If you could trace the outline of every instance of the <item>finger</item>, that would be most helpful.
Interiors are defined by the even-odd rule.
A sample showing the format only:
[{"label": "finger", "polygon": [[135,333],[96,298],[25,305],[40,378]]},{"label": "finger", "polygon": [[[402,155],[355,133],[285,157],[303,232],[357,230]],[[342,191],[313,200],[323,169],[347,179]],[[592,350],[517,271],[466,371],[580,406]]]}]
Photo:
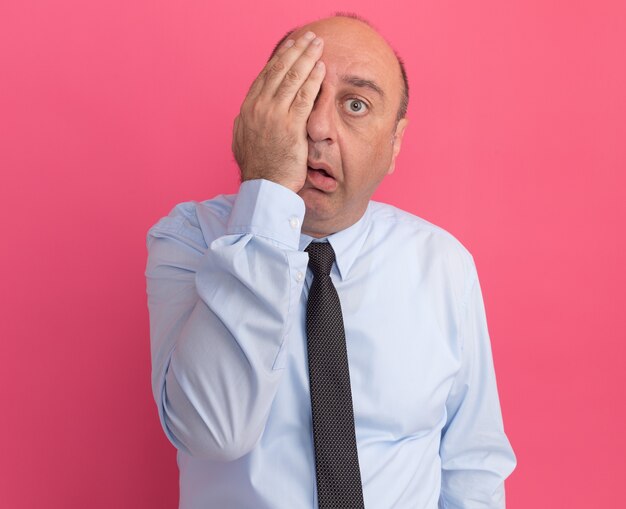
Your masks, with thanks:
[{"label": "finger", "polygon": [[274,53],[271,58],[270,61],[274,59],[279,58],[286,50],[294,45],[296,41],[292,38],[288,38]]},{"label": "finger", "polygon": [[326,71],[324,64],[320,59],[314,66],[306,80],[298,90],[290,106],[290,113],[297,117],[307,119],[311,113],[316,99],[321,87]]},{"label": "finger", "polygon": [[301,37],[297,39],[294,45],[286,50],[276,61],[266,67],[264,71],[264,82],[260,95],[268,99],[272,99],[275,95],[276,91],[285,79],[292,79],[292,67],[306,54],[306,58],[310,58],[311,53],[315,47],[320,55],[321,53],[320,45],[312,46],[312,43],[316,38],[314,33],[309,31]]},{"label": "finger", "polygon": [[285,75],[282,81],[276,90],[274,97],[278,102],[283,104],[287,108],[289,108],[299,90],[307,79],[322,54],[323,42],[321,38],[315,38],[302,54],[294,63]]},{"label": "finger", "polygon": [[288,38],[275,53],[252,83],[248,92],[247,97],[256,97],[261,90],[263,85],[268,67],[273,66],[285,52],[286,50],[290,48],[294,45],[296,41],[294,39]]},{"label": "finger", "polygon": [[236,145],[236,139],[238,134],[239,122],[239,115],[237,115],[234,120],[233,125],[232,135],[231,150],[234,154],[235,153]]}]

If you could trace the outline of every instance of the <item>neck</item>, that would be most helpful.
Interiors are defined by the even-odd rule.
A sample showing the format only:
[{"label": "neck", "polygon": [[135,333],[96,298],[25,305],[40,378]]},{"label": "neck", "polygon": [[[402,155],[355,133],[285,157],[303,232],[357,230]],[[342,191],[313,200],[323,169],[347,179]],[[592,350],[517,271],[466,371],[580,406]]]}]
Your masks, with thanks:
[{"label": "neck", "polygon": [[328,221],[317,221],[311,220],[307,217],[308,211],[305,215],[301,232],[306,235],[316,238],[322,238],[344,230],[349,228],[358,222],[363,216],[367,208],[367,204],[366,207],[357,214],[353,215],[338,222]]}]

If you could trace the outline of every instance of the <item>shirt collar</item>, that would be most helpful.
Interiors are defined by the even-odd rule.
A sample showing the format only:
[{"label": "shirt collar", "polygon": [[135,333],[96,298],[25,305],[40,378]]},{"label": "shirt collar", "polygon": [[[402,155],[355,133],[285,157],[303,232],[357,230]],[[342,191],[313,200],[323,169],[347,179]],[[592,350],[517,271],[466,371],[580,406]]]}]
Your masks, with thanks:
[{"label": "shirt collar", "polygon": [[301,233],[300,238],[299,249],[303,251],[312,241],[326,241],[330,242],[335,253],[337,266],[341,280],[345,280],[348,276],[349,271],[361,250],[366,237],[366,233],[369,227],[371,214],[370,210],[371,206],[371,201],[364,214],[357,222],[345,229],[325,237],[317,238]]}]

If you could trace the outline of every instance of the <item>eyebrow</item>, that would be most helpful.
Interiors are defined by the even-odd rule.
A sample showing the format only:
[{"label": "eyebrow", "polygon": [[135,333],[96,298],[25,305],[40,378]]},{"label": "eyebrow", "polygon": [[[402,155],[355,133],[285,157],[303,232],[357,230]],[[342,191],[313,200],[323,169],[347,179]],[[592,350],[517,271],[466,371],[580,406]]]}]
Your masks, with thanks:
[{"label": "eyebrow", "polygon": [[377,85],[374,81],[367,79],[354,75],[341,75],[341,81],[360,88],[368,88],[379,94],[382,100],[386,97],[381,87]]}]

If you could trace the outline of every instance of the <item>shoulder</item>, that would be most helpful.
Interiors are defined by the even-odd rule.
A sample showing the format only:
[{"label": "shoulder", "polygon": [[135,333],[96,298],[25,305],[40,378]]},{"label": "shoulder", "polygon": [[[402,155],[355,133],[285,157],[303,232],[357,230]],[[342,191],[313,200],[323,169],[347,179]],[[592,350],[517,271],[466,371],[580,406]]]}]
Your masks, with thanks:
[{"label": "shoulder", "polygon": [[449,276],[457,276],[460,281],[467,282],[475,273],[475,266],[473,257],[469,250],[452,234],[443,228],[413,214],[388,204],[371,201],[369,208],[371,233],[385,246],[387,253],[391,247],[407,262],[418,263],[422,268],[427,267],[434,271],[444,270]]},{"label": "shoulder", "polygon": [[185,243],[195,244],[199,249],[206,249],[207,245],[224,232],[236,195],[219,195],[214,198],[199,202],[195,201],[182,202],[173,207],[167,216],[160,218],[147,232],[148,244],[152,238],[167,237],[177,239]]},{"label": "shoulder", "polygon": [[371,225],[375,229],[386,230],[388,235],[396,236],[406,241],[419,241],[427,243],[440,250],[456,252],[460,257],[472,258],[471,253],[455,236],[443,228],[432,223],[418,216],[388,204],[372,201],[369,208]]}]

